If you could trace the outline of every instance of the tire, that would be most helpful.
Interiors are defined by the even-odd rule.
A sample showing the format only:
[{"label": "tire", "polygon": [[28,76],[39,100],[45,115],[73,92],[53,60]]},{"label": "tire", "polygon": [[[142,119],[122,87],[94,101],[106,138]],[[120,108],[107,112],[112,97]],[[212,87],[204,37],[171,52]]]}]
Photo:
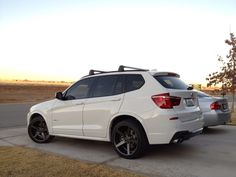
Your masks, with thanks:
[{"label": "tire", "polygon": [[148,143],[145,132],[144,132],[143,128],[139,124],[134,121],[130,120],[123,120],[125,121],[118,122],[114,127],[112,131],[112,139],[111,139],[114,150],[118,153],[118,155],[124,158],[129,159],[134,159],[140,157],[144,154],[145,150],[147,147]]},{"label": "tire", "polygon": [[47,143],[51,141],[54,137],[54,136],[49,135],[48,129],[45,121],[41,116],[38,116],[34,118],[30,121],[28,128],[28,134],[29,136],[34,142],[39,143]]},{"label": "tire", "polygon": [[202,134],[205,133],[206,133],[211,129],[207,126],[204,126],[203,129]]}]

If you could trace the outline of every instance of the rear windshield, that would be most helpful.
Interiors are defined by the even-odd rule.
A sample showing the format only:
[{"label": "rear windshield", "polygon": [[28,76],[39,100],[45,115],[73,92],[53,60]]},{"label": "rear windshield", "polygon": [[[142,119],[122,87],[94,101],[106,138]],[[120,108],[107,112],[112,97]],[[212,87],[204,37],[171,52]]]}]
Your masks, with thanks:
[{"label": "rear windshield", "polygon": [[166,88],[171,89],[176,89],[187,90],[188,87],[190,87],[177,77],[169,76],[154,76],[154,77],[160,84]]},{"label": "rear windshield", "polygon": [[197,93],[199,98],[207,97],[211,97],[209,95],[203,92],[199,92],[199,90]]}]

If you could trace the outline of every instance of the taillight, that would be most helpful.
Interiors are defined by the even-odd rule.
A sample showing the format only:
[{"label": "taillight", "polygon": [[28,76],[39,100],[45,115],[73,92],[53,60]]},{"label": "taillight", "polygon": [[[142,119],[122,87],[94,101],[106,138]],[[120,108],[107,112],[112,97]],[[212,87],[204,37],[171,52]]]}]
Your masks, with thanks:
[{"label": "taillight", "polygon": [[221,105],[217,102],[213,102],[210,106],[211,110],[217,110],[221,109]]},{"label": "taillight", "polygon": [[161,108],[164,109],[172,109],[174,105],[175,106],[178,106],[180,104],[181,98],[179,97],[174,96],[170,96],[169,93],[165,93],[163,94],[155,95],[151,97],[155,104]]}]

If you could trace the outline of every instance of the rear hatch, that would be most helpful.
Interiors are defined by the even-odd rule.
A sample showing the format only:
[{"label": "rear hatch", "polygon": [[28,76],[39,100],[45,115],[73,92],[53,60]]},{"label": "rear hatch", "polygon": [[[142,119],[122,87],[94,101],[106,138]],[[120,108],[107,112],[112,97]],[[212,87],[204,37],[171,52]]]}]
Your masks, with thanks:
[{"label": "rear hatch", "polygon": [[179,75],[178,75],[174,73],[163,73],[159,74],[159,73],[154,75],[154,77],[162,86],[166,88],[168,93],[169,93],[170,97],[179,99],[180,100],[178,104],[174,105],[173,108],[176,112],[178,116],[179,119],[183,122],[189,121],[197,119],[201,117],[201,112],[199,106],[197,95],[197,92],[192,90],[192,88],[190,87],[181,80],[179,79]]},{"label": "rear hatch", "polygon": [[184,122],[186,121],[190,121],[201,117],[201,112],[199,106],[198,100],[197,97],[197,93],[194,91],[187,91],[189,90],[183,91],[169,90],[170,94],[171,95],[176,96],[181,98],[180,104],[178,106],[174,106],[173,109],[175,110],[178,115],[179,119]]}]

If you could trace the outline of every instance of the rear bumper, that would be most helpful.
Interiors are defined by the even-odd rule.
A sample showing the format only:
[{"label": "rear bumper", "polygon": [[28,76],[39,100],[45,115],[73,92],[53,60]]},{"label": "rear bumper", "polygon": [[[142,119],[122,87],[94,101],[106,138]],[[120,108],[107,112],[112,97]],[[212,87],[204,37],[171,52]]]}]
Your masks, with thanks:
[{"label": "rear bumper", "polygon": [[225,124],[230,120],[231,116],[230,112],[226,112],[216,111],[213,110],[209,112],[203,113],[203,117],[204,125],[205,127],[210,126],[214,126],[221,125]]},{"label": "rear bumper", "polygon": [[181,141],[186,140],[201,133],[203,129],[203,119],[201,118],[199,118],[194,120],[183,122],[182,122],[179,120],[174,120],[170,121],[166,120],[165,123],[163,120],[162,124],[158,123],[151,124],[157,128],[152,132],[147,134],[148,136],[149,144],[168,144],[173,141],[181,138]]},{"label": "rear bumper", "polygon": [[192,137],[193,137],[202,133],[203,128],[200,129],[194,132],[184,131],[176,132],[172,138],[170,142],[171,143],[180,143],[191,138]]}]

